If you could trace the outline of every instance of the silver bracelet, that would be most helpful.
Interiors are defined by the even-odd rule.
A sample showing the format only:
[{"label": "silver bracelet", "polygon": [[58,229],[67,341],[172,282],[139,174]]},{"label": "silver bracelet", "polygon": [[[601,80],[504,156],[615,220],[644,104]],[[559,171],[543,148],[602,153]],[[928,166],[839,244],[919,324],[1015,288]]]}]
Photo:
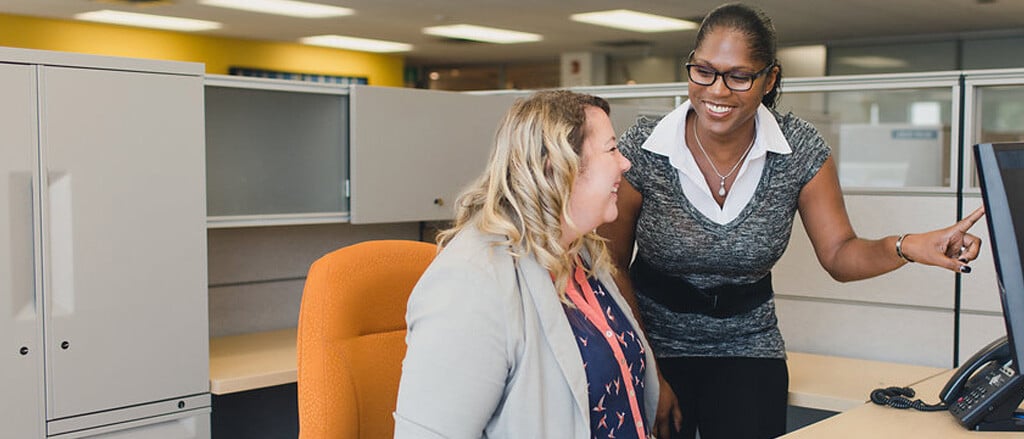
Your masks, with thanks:
[{"label": "silver bracelet", "polygon": [[904,238],[910,234],[902,234],[899,235],[895,245],[897,255],[906,261],[910,263],[914,263],[915,261],[911,259],[904,254],[902,250],[902,246]]}]

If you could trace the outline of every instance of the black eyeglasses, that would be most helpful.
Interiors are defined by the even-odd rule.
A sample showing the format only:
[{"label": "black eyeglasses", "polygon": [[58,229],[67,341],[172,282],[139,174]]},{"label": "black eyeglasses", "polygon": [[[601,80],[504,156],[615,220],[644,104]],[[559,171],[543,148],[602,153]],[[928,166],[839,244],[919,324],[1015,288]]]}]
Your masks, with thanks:
[{"label": "black eyeglasses", "polygon": [[690,63],[685,64],[689,79],[696,84],[704,86],[710,86],[714,84],[719,76],[721,76],[726,87],[732,91],[743,92],[751,89],[755,80],[769,72],[771,68],[775,66],[774,61],[762,69],[756,72],[752,73],[737,71],[721,72],[707,66]]}]

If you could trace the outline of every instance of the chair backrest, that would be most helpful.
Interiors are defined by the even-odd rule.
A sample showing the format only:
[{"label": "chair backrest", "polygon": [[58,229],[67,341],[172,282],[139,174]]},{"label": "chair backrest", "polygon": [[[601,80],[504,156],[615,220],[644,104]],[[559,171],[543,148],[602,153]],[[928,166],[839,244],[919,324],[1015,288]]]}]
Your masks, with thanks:
[{"label": "chair backrest", "polygon": [[297,331],[298,401],[301,438],[388,439],[393,438],[394,422],[392,414],[395,409],[402,362],[406,349],[404,337],[406,333],[405,314],[407,301],[413,287],[436,254],[436,246],[425,242],[396,240],[365,241],[345,247],[323,256],[311,265],[304,287]]}]

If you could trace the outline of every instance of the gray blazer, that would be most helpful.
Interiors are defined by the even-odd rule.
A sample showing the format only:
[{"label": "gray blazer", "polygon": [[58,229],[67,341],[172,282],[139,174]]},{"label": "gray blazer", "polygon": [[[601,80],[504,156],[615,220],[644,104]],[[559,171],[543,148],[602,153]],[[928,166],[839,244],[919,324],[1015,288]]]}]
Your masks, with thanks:
[{"label": "gray blazer", "polygon": [[[587,382],[582,360],[574,335],[547,270],[530,257],[521,257],[517,269],[506,247],[491,245],[503,237],[484,234],[469,227],[457,235],[436,258],[416,285],[407,305],[407,353],[404,360],[396,412],[395,439],[419,438],[591,438]],[[648,425],[652,426],[658,399],[658,383],[655,366],[646,368],[644,405]],[[610,276],[600,277],[634,327],[640,328]],[[643,336],[647,365],[654,365],[653,352]]]}]

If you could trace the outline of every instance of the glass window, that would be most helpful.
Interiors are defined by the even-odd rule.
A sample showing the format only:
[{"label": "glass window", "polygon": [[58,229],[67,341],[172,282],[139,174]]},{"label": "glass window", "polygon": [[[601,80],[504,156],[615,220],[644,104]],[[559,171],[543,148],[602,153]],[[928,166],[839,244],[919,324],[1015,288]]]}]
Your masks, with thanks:
[{"label": "glass window", "polygon": [[[1024,85],[979,86],[975,91],[975,100],[973,112],[973,139],[966,144],[968,153],[972,144],[983,143],[1017,142],[1024,141]],[[965,174],[970,186],[975,188],[979,187],[976,168],[972,165],[965,168]],[[973,161],[973,156],[967,158]]]},{"label": "glass window", "polygon": [[227,87],[207,86],[205,96],[207,187],[207,214],[212,217],[231,216],[329,213],[348,212],[348,203],[344,190],[348,172],[348,97],[341,95]]},{"label": "glass window", "polygon": [[639,117],[643,116],[659,118],[670,112],[677,106],[677,102],[681,103],[686,97],[645,97],[643,98],[612,98],[608,99],[611,109],[611,113],[610,117],[616,133],[622,133],[633,125]]},{"label": "glass window", "polygon": [[1024,141],[1024,86],[1000,86],[982,87],[977,89],[975,114],[976,138],[974,143],[983,143]]},{"label": "glass window", "polygon": [[922,88],[918,89],[873,90],[815,92],[783,92],[778,108],[783,114],[790,111],[815,125],[830,146],[839,171],[840,182],[844,188],[859,187],[950,187],[950,168],[952,96],[950,88]]}]

